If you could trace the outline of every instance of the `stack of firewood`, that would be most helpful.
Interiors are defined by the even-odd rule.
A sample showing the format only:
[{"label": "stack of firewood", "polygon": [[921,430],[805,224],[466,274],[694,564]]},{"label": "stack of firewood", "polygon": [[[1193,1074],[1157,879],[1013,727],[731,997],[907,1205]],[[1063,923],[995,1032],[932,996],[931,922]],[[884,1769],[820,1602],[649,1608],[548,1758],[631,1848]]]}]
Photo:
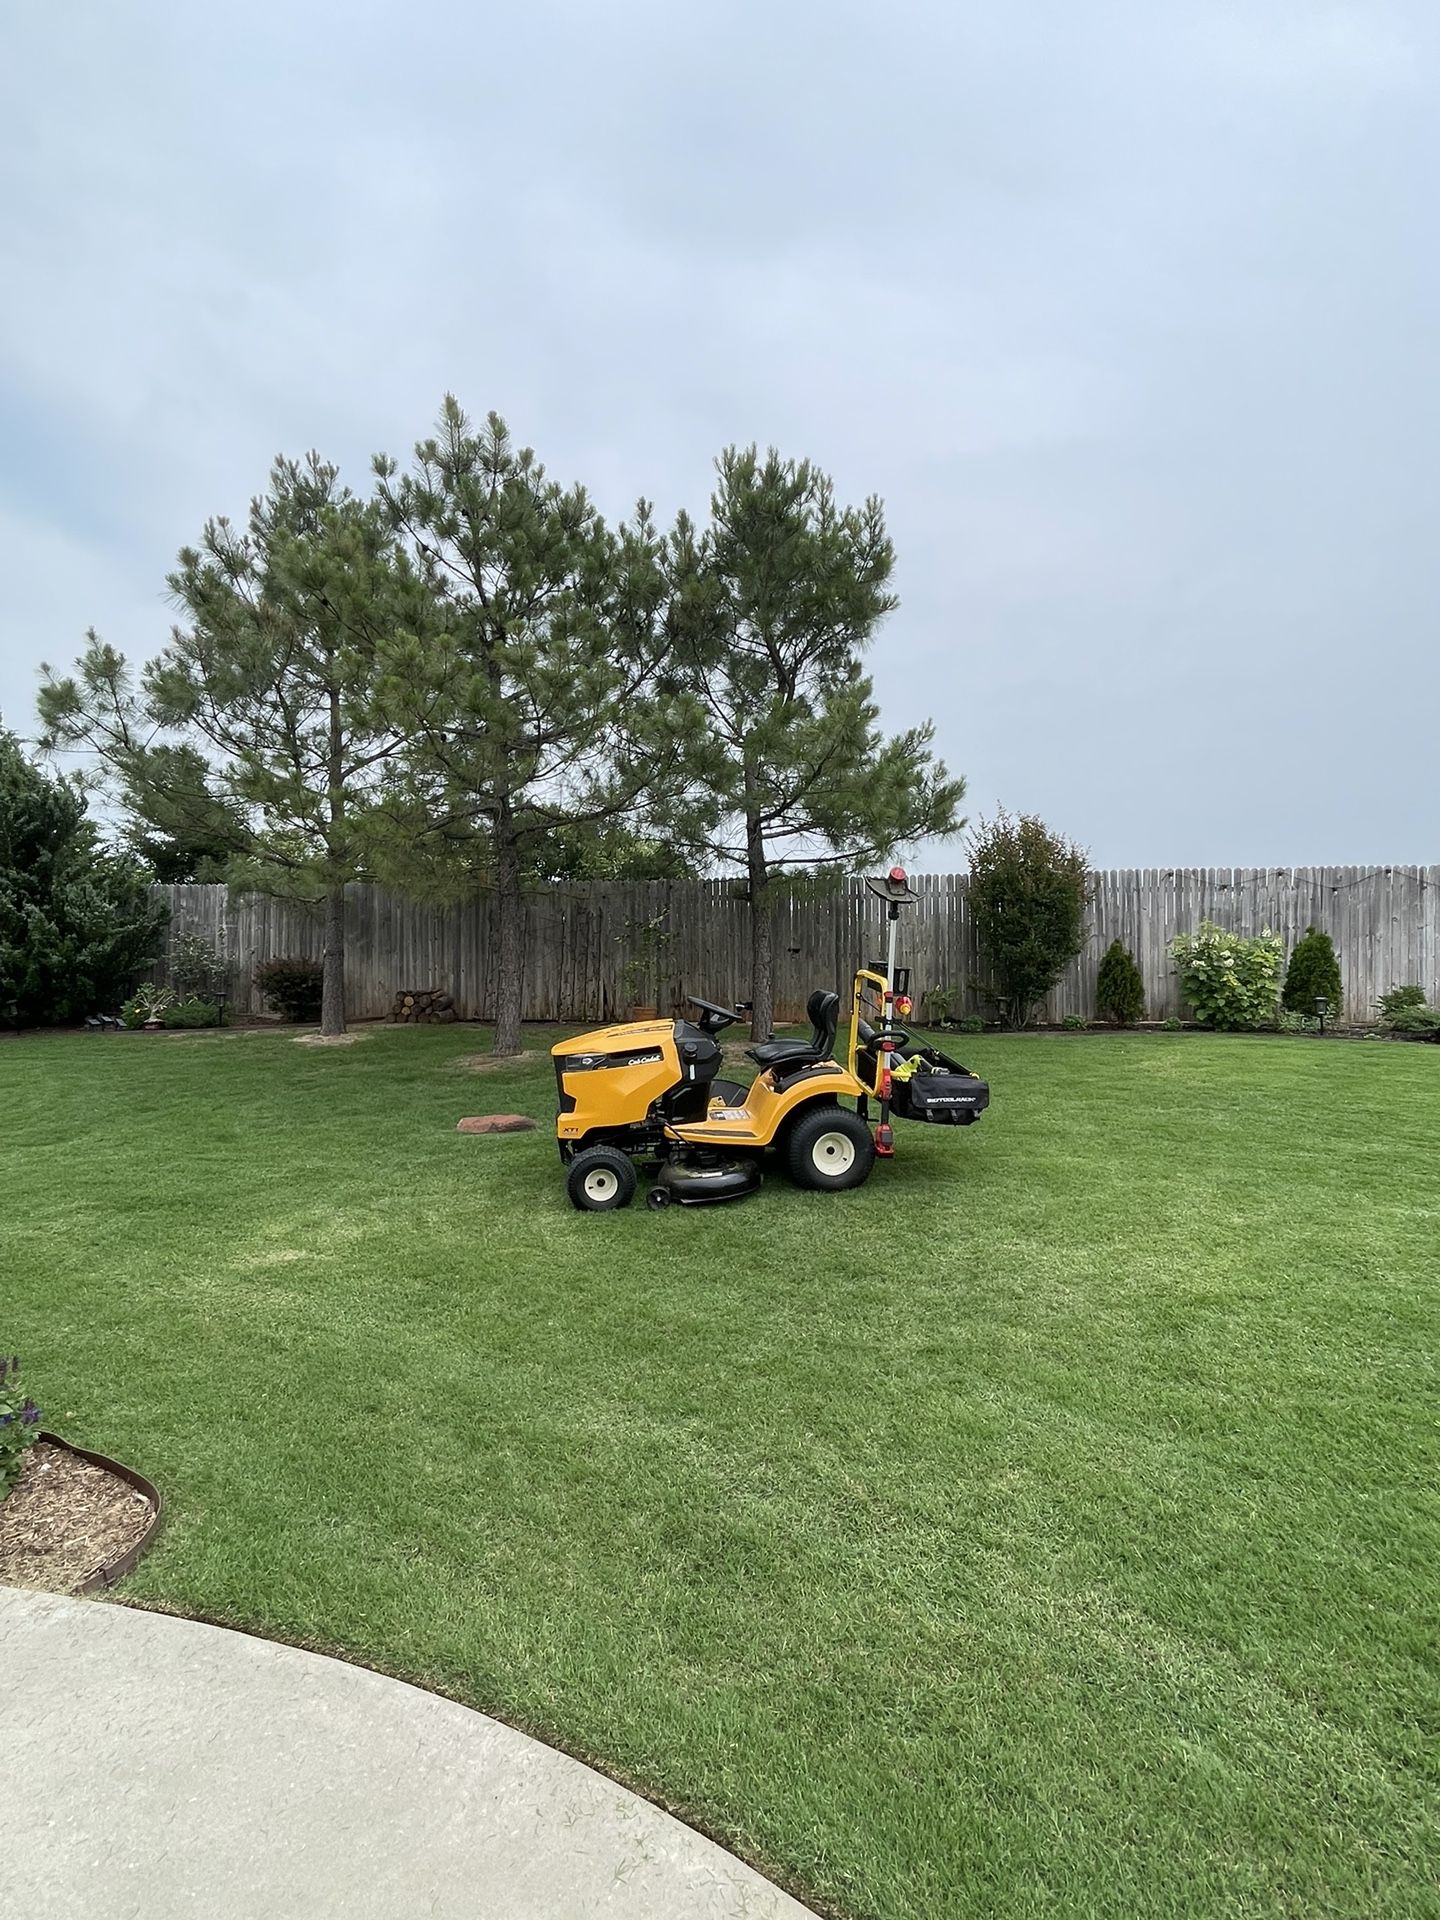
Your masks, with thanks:
[{"label": "stack of firewood", "polygon": [[452,995],[438,989],[412,989],[398,991],[394,997],[391,1016],[392,1021],[407,1023],[448,1023],[458,1019]]}]

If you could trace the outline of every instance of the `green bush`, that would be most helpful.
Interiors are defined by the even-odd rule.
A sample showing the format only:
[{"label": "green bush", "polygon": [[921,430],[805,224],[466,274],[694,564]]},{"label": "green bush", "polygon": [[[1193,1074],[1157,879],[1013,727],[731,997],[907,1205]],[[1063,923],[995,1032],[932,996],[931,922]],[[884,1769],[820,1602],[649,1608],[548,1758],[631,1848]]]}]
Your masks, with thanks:
[{"label": "green bush", "polygon": [[979,1015],[970,1014],[961,1017],[955,1022],[956,1030],[962,1033],[975,1034],[984,1032],[984,1021]]},{"label": "green bush", "polygon": [[1412,1008],[1423,1008],[1426,1003],[1423,989],[1418,985],[1411,984],[1393,988],[1378,998],[1377,1005],[1383,1025],[1392,1025],[1397,1014]]},{"label": "green bush", "polygon": [[277,958],[262,964],[255,971],[254,979],[268,1006],[293,1022],[313,1022],[320,1017],[322,994],[323,970],[320,963],[296,958]]},{"label": "green bush", "polygon": [[1251,1030],[1273,1024],[1277,997],[1277,981],[1282,945],[1280,938],[1267,930],[1255,939],[1232,934],[1205,920],[1197,932],[1177,938],[1171,944],[1184,995],[1200,1025],[1223,1030]]},{"label": "green bush", "polygon": [[1328,1002],[1330,1012],[1338,1017],[1343,996],[1340,971],[1331,936],[1311,925],[1291,954],[1286,973],[1281,998],[1283,1006],[1290,1011],[1305,1016],[1313,1016],[1315,999],[1322,997]]},{"label": "green bush", "polygon": [[1440,1009],[1421,1004],[1403,1006],[1386,1023],[1389,1031],[1407,1035],[1440,1040]]},{"label": "green bush", "polygon": [[1082,947],[1089,883],[1085,853],[1033,816],[1010,817],[1002,810],[993,822],[982,822],[970,842],[969,909],[990,979],[976,984],[1008,1025],[1022,1028]]},{"label": "green bush", "polygon": [[1169,1016],[1162,1024],[1163,1030],[1171,1032],[1183,1031],[1184,1024],[1182,1020],[1176,1016]]},{"label": "green bush", "polygon": [[28,760],[14,735],[0,729],[0,1019],[16,1027],[66,1023],[114,1008],[155,957],[167,914],[152,900],[149,877],[135,859],[105,851],[88,816],[84,792],[76,780],[50,777]]},{"label": "green bush", "polygon": [[1063,1029],[1069,1031],[1083,1031],[1089,1029],[1089,1021],[1085,1016],[1075,1013],[1070,1013],[1063,1016],[1061,1023]]},{"label": "green bush", "polygon": [[197,996],[193,996],[168,1008],[161,1017],[166,1029],[195,1029],[221,1025],[220,1008],[217,1003],[205,1000]]},{"label": "green bush", "polygon": [[1097,1012],[1117,1025],[1129,1026],[1144,1016],[1145,1000],[1143,980],[1133,955],[1117,937],[1108,947],[1102,959],[1097,978]]},{"label": "green bush", "polygon": [[1314,1015],[1306,1015],[1281,1006],[1276,1011],[1274,1024],[1277,1031],[1285,1033],[1307,1033],[1316,1029],[1319,1023]]},{"label": "green bush", "polygon": [[17,1356],[0,1357],[0,1501],[4,1500],[19,1473],[24,1454],[39,1436],[42,1415],[39,1407],[19,1389],[20,1360]]}]

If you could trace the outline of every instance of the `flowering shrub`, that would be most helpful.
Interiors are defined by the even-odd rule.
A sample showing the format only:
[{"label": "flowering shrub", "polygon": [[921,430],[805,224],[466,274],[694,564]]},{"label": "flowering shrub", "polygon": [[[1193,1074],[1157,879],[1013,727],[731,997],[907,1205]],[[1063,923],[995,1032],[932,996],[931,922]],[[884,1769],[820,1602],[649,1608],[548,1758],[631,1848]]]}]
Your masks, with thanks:
[{"label": "flowering shrub", "polygon": [[27,1394],[23,1396],[17,1383],[21,1366],[18,1356],[0,1357],[0,1501],[8,1494],[19,1472],[24,1454],[39,1436],[41,1411]]},{"label": "flowering shrub", "polygon": [[1205,920],[1197,932],[1174,939],[1171,947],[1185,998],[1201,1025],[1228,1030],[1252,1029],[1273,1025],[1278,994],[1277,986],[1282,948],[1281,938],[1267,929],[1256,939],[1231,934]]},{"label": "flowering shrub", "polygon": [[222,942],[219,948],[197,931],[175,935],[170,942],[168,958],[170,979],[178,1001],[210,1000],[218,996],[227,987],[227,963]]}]

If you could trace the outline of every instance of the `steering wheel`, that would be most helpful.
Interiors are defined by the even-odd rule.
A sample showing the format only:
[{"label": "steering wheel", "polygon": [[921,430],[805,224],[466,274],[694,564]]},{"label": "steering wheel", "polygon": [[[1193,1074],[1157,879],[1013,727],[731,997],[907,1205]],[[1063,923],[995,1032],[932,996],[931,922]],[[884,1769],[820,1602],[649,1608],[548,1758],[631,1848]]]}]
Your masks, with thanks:
[{"label": "steering wheel", "polygon": [[[881,1037],[881,1030],[873,1027],[866,1021],[861,1019],[858,1024],[860,1044],[867,1046],[877,1045]],[[912,1037],[909,1031],[898,1026],[892,1025],[889,1036],[898,1048],[911,1044]]]},{"label": "steering wheel", "polygon": [[728,1008],[709,1002],[693,994],[688,997],[690,1004],[701,1010],[702,1018],[699,1023],[704,1031],[711,1033],[736,1022],[740,1016],[733,1008]]}]

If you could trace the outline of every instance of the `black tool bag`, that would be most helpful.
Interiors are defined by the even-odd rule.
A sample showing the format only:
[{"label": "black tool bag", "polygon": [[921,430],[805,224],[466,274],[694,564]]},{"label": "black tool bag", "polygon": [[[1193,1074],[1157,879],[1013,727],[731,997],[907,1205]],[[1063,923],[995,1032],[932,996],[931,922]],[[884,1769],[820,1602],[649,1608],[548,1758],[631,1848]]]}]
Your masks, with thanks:
[{"label": "black tool bag", "polygon": [[926,1047],[911,1050],[908,1057],[917,1057],[920,1063],[912,1074],[892,1082],[891,1111],[902,1119],[940,1125],[969,1125],[989,1106],[990,1090],[987,1083],[936,1049]]}]

